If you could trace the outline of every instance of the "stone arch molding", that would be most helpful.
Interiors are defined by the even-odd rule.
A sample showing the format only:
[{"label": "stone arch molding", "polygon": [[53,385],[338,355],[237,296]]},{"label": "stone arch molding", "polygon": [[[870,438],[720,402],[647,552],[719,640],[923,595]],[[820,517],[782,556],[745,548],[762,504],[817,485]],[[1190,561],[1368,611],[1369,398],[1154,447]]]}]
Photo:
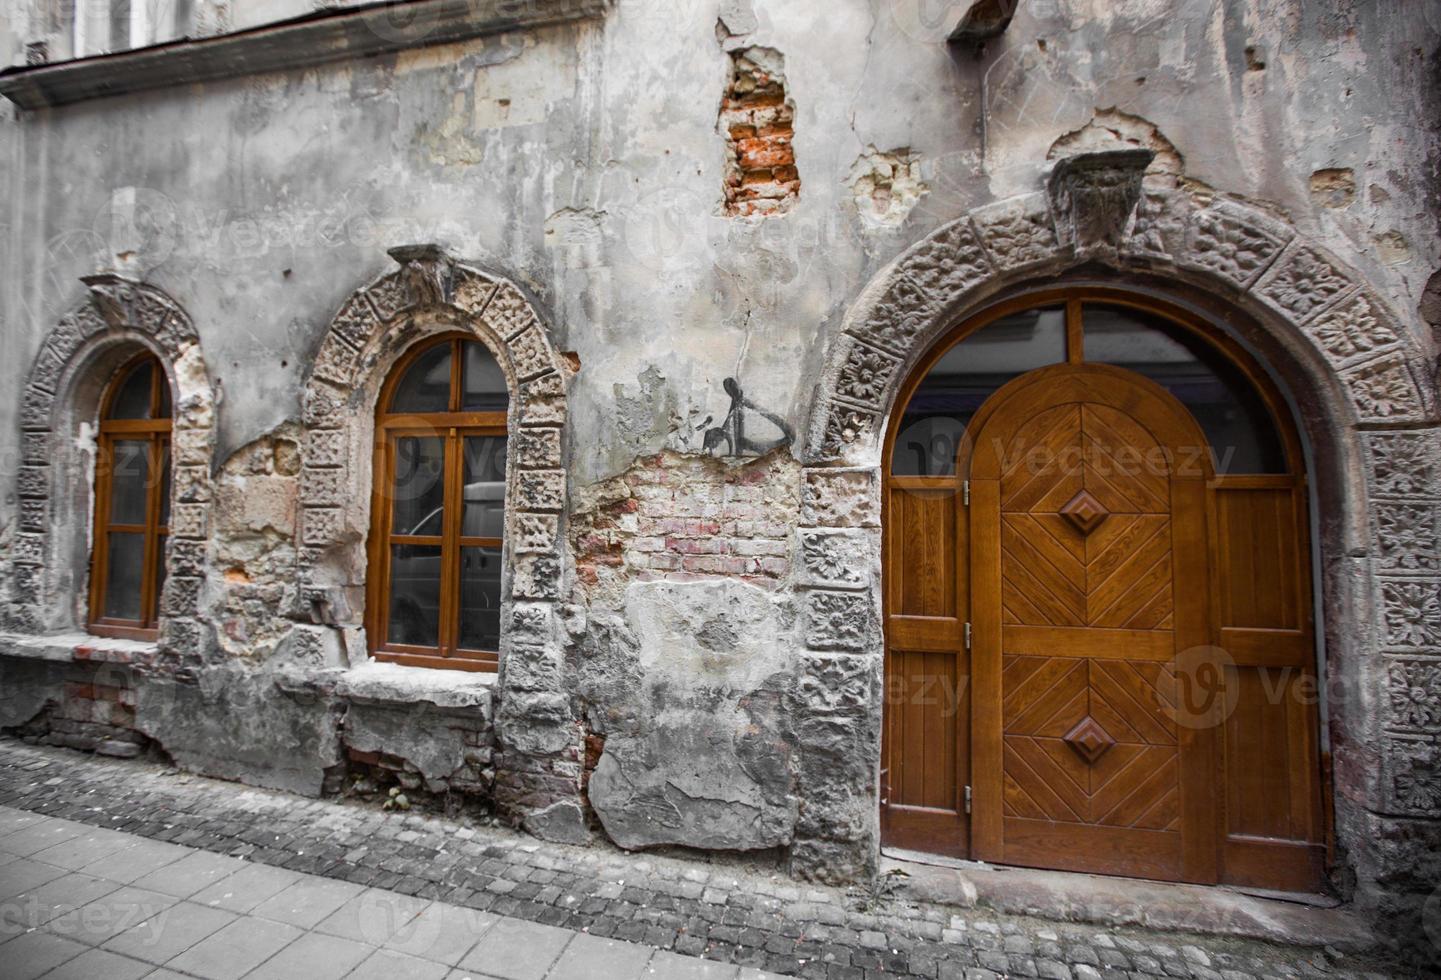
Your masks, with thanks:
[{"label": "stone arch molding", "polygon": [[[1397,315],[1355,269],[1272,214],[1220,196],[1201,199],[1143,176],[1150,151],[1124,150],[1088,154],[1058,162],[1044,190],[980,207],[941,228],[907,251],[868,286],[830,347],[804,443],[803,527],[797,545],[797,565],[811,569],[833,567],[823,557],[848,539],[878,541],[881,439],[900,384],[920,356],[961,315],[1012,284],[1043,279],[1089,262],[1200,285],[1256,316],[1322,391],[1345,499],[1332,501],[1330,516],[1356,526],[1326,558],[1339,570],[1325,581],[1332,688],[1355,693],[1354,703],[1332,713],[1350,761],[1338,756],[1337,790],[1379,817],[1441,817],[1441,447],[1431,363],[1417,328]],[[879,630],[869,625],[880,612],[880,594],[843,577],[805,582],[811,650],[881,651]],[[879,547],[868,580],[879,582]]]},{"label": "stone arch molding", "polygon": [[94,422],[102,393],[118,364],[144,347],[157,355],[167,372],[176,413],[172,437],[172,497],[165,586],[160,600],[161,649],[190,654],[200,649],[202,634],[200,621],[211,491],[211,465],[217,395],[206,369],[194,323],[174,299],[157,287],[113,274],[82,277],[90,293],[87,301],[57,323],[43,343],[26,380],[21,400],[21,457],[17,481],[19,517],[12,553],[11,601],[7,608],[7,628],[34,634],[75,627],[85,621],[80,609],[85,599],[93,500],[93,459],[76,447],[80,424]]},{"label": "stone arch molding", "polygon": [[501,658],[496,726],[503,753],[497,765],[497,802],[531,814],[563,800],[571,807],[564,819],[579,821],[579,770],[563,758],[579,739],[562,673],[562,646],[558,610],[565,597],[565,534],[567,486],[562,454],[571,366],[557,351],[535,303],[512,282],[455,259],[435,244],[390,249],[400,267],[351,294],[332,320],[318,350],[304,392],[297,583],[299,600],[297,637],[323,659],[329,627],[340,627],[349,645],[361,646],[370,512],[372,450],[376,401],[380,386],[399,356],[425,337],[457,329],[471,332],[494,353],[510,387]]}]

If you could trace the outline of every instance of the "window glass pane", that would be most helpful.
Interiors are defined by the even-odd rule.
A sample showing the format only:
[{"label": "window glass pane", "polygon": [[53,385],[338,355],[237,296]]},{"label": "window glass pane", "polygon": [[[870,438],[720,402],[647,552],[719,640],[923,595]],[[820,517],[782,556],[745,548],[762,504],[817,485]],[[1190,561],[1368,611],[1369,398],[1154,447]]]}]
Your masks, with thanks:
[{"label": "window glass pane", "polygon": [[1027,311],[995,321],[958,343],[942,356],[916,390],[906,408],[894,446],[892,470],[895,475],[953,475],[956,454],[966,425],[984,401],[1005,383],[1033,369],[1065,361],[1065,308],[1047,308]]},{"label": "window glass pane", "polygon": [[1164,386],[1193,414],[1209,441],[1217,473],[1282,473],[1287,471],[1283,447],[1273,419],[1254,386],[1233,362],[1200,338],[1165,319],[1138,310],[1087,304],[1084,310],[1085,358],[1088,362],[1106,363],[1134,371]]},{"label": "window glass pane", "polygon": [[505,465],[507,441],[506,437],[467,437],[464,441],[464,467],[462,536],[500,539],[504,532]]},{"label": "window glass pane", "polygon": [[501,568],[501,550],[497,548],[462,548],[461,553],[460,590],[460,617],[458,646],[463,649],[491,652],[499,650],[500,626]]},{"label": "window glass pane", "polygon": [[167,378],[162,371],[157,380],[160,387],[160,411],[159,418],[168,418],[172,417],[173,411],[170,391]]},{"label": "window glass pane", "polygon": [[150,444],[149,440],[116,440],[112,445],[110,481],[110,523],[144,525],[147,517],[147,493],[149,478]]},{"label": "window glass pane", "polygon": [[115,532],[108,535],[108,571],[103,609],[105,618],[135,621],[141,620],[141,587],[144,571],[144,535],[139,533]]},{"label": "window glass pane", "polygon": [[394,644],[434,647],[439,645],[439,620],[441,569],[441,547],[435,546],[393,545],[391,552],[391,581],[388,632],[387,641]]},{"label": "window glass pane", "polygon": [[508,404],[508,391],[504,375],[494,357],[484,345],[478,342],[467,341],[461,345],[464,353],[463,375],[462,410],[474,412],[506,411]]},{"label": "window glass pane", "polygon": [[452,344],[445,342],[437,345],[421,354],[408,369],[395,391],[391,405],[391,411],[401,413],[428,413],[445,412],[449,410],[449,400]]},{"label": "window glass pane", "polygon": [[109,418],[118,419],[148,419],[150,415],[151,382],[154,365],[153,361],[146,360],[134,367],[121,383],[110,405]]},{"label": "window glass pane", "polygon": [[393,518],[392,533],[402,535],[437,535],[442,534],[444,494],[444,439],[437,437],[402,437],[395,440],[395,454],[393,494]]}]

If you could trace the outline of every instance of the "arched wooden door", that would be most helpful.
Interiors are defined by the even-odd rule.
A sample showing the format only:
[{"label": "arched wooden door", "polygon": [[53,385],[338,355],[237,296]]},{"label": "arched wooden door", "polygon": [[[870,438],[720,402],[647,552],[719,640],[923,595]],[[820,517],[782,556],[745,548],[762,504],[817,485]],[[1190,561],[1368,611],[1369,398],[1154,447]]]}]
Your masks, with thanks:
[{"label": "arched wooden door", "polygon": [[1180,311],[1112,289],[1056,290],[1002,305],[958,327],[922,364],[904,389],[887,445],[883,524],[887,645],[882,830],[886,846],[1037,867],[1294,890],[1317,890],[1324,880],[1327,837],[1319,733],[1304,464],[1283,400],[1242,350]]},{"label": "arched wooden door", "polygon": [[1035,371],[1001,389],[977,418],[970,465],[975,807],[973,838],[975,856],[997,862],[1168,879],[1215,881],[1215,761],[1212,704],[1188,705],[1180,670],[1217,670],[1207,647],[1206,465],[1202,432],[1166,392],[1140,376],[1102,364],[1067,364]]}]

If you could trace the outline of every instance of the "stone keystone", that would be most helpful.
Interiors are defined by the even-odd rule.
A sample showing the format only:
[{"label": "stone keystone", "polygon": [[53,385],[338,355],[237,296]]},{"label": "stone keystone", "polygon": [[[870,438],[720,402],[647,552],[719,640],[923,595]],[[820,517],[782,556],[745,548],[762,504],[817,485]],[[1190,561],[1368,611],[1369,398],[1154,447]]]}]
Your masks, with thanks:
[{"label": "stone keystone", "polygon": [[447,304],[452,296],[454,260],[438,245],[427,243],[392,247],[387,253],[402,267],[402,277],[407,287],[413,305],[422,308]]},{"label": "stone keystone", "polygon": [[1140,201],[1144,173],[1154,159],[1154,152],[1145,148],[1127,148],[1084,153],[1062,159],[1055,166],[1046,185],[1062,239],[1083,255],[1101,251],[1113,252],[1119,247],[1131,217]]}]

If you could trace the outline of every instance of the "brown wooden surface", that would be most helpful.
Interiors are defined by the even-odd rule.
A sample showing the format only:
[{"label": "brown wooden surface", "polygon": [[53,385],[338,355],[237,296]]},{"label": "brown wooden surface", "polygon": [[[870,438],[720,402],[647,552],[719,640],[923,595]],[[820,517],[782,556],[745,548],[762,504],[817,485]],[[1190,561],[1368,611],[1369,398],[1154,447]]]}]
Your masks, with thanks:
[{"label": "brown wooden surface", "polygon": [[[888,693],[950,667],[971,682],[959,731],[938,724],[927,707],[886,699],[883,838],[887,844],[1031,866],[1314,891],[1324,882],[1329,826],[1319,736],[1306,491],[1302,450],[1285,403],[1265,373],[1239,346],[1189,313],[1117,290],[1089,288],[1032,291],[962,323],[922,359],[900,392],[900,409],[948,348],[999,317],[1064,301],[1067,311],[1067,363],[1022,376],[989,398],[969,425],[955,479],[887,476],[883,498]],[[1085,365],[1082,303],[1093,300],[1164,315],[1234,359],[1276,419],[1289,473],[1212,477],[1205,438],[1187,411],[1159,386],[1113,366]],[[1111,745],[1091,762],[1064,740],[1088,717],[1102,726]],[[1106,517],[1092,528],[1063,512],[1083,489]],[[1035,468],[1019,449],[1055,457],[1068,448],[1076,465]],[[1149,448],[1170,450],[1163,466],[1117,467]],[[971,820],[949,804],[969,780],[975,791]],[[968,475],[971,506],[945,507],[947,493],[958,496]],[[902,412],[898,410],[886,443],[887,472]],[[973,649],[963,650],[965,620],[973,627]]]}]

